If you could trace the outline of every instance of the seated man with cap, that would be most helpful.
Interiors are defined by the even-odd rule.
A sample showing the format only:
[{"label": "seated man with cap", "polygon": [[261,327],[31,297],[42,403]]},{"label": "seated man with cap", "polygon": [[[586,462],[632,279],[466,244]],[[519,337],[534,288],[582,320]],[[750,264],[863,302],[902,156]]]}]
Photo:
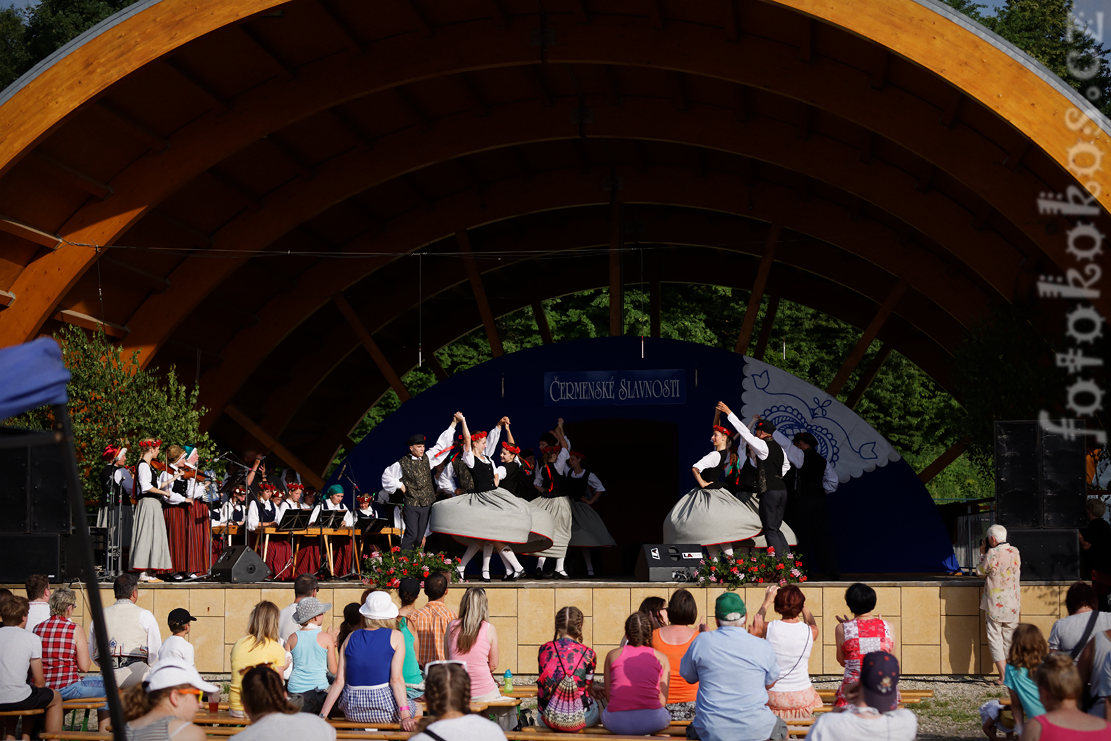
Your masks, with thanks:
[{"label": "seated man with cap", "polygon": [[414,434],[408,438],[408,452],[384,470],[382,476],[382,488],[388,495],[400,490],[404,497],[404,533],[401,544],[402,551],[413,549],[422,542],[428,526],[431,508],[436,500],[436,487],[433,480],[432,471],[442,453],[451,448],[456,422],[454,416],[450,426],[442,432],[431,450],[426,450],[426,440],[423,434]]},{"label": "seated man with cap", "polygon": [[718,597],[715,604],[717,630],[698,634],[680,662],[680,675],[691,684],[698,683],[694,718],[688,728],[687,737],[710,741],[782,741],[787,738],[787,724],[768,709],[768,689],[774,685],[780,674],[777,657],[770,643],[747,632],[745,625],[746,608],[741,597],[729,590]]},{"label": "seated man with cap", "polygon": [[898,660],[888,652],[878,651],[867,654],[862,661],[860,681],[855,692],[850,690],[850,705],[840,711],[825,713],[818,716],[807,737],[816,741],[857,741],[863,738],[890,741],[910,741],[916,738],[918,720],[912,711],[898,707],[898,684],[900,673]]}]

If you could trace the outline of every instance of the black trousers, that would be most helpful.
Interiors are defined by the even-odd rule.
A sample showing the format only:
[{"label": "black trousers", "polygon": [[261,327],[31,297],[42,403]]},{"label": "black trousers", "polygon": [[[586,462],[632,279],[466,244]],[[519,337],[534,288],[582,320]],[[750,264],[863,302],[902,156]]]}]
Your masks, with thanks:
[{"label": "black trousers", "polygon": [[821,577],[836,579],[839,575],[836,553],[830,534],[827,502],[825,494],[820,496],[814,495],[799,495],[799,503],[797,520],[789,520],[798,537],[799,547],[804,557],[804,564],[812,578]]},{"label": "black trousers", "polygon": [[421,507],[406,504],[403,509],[402,514],[405,530],[401,543],[401,547],[403,551],[409,550],[419,546],[427,529],[430,515],[431,505]]},{"label": "black trousers", "polygon": [[787,490],[768,490],[760,496],[759,513],[765,539],[769,548],[773,549],[780,558],[790,550],[787,541],[780,529],[783,521],[788,499]]}]

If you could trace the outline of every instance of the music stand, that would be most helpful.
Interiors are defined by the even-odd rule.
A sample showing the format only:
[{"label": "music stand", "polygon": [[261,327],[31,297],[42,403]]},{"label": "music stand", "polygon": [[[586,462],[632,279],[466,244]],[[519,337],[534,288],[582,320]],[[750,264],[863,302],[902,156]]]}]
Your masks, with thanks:
[{"label": "music stand", "polygon": [[[290,509],[285,511],[279,523],[275,525],[275,532],[291,535],[291,543],[290,560],[270,578],[275,579],[287,569],[292,569],[296,561],[296,549],[293,543],[293,538],[297,532],[305,530],[308,526],[308,522],[312,510],[296,510]],[[268,542],[269,533],[266,536]]]}]

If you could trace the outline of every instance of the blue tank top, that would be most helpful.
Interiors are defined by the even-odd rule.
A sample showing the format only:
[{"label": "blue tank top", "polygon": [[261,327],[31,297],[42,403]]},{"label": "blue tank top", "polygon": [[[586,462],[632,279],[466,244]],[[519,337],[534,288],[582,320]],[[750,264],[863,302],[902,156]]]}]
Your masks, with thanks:
[{"label": "blue tank top", "polygon": [[328,690],[327,673],[327,650],[318,643],[317,639],[321,630],[318,625],[311,628],[298,630],[294,634],[299,639],[291,652],[293,659],[293,668],[288,681],[288,691],[293,692],[305,692],[317,689]]},{"label": "blue tank top", "polygon": [[353,632],[347,640],[345,649],[346,667],[346,685],[361,687],[384,685],[388,683],[394,650],[390,643],[391,629],[379,628],[374,630],[362,629]]}]

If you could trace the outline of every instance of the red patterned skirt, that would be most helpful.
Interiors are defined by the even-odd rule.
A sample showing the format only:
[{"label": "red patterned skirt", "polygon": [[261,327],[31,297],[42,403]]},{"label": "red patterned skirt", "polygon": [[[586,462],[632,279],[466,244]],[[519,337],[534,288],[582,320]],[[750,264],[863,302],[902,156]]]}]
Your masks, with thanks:
[{"label": "red patterned skirt", "polygon": [[166,526],[173,573],[189,573],[188,553],[189,547],[189,506],[184,504],[178,505],[164,505],[162,511]]},{"label": "red patterned skirt", "polygon": [[293,578],[306,574],[315,575],[321,568],[321,551],[320,538],[316,536],[309,537],[298,536],[299,546],[296,551],[296,557],[293,569]]},{"label": "red patterned skirt", "polygon": [[211,564],[212,542],[210,510],[207,503],[196,499],[188,509],[188,542],[187,553],[188,573],[203,575],[209,571]]}]

